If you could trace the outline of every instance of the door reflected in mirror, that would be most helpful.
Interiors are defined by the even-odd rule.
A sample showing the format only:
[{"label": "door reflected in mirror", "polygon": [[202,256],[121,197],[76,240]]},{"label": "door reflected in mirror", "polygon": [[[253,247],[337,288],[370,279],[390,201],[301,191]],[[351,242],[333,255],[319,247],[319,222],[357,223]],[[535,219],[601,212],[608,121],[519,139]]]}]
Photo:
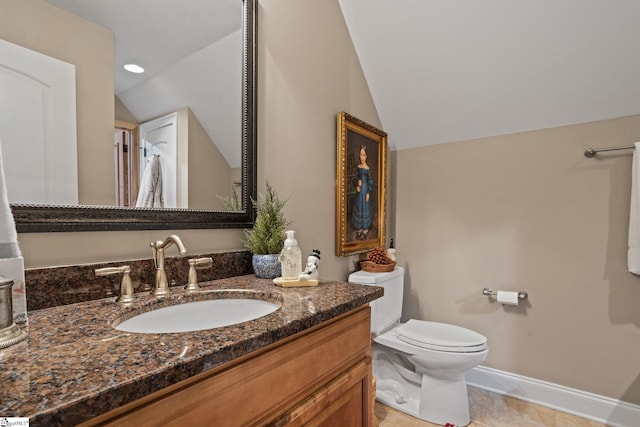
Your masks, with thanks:
[{"label": "door reflected in mirror", "polygon": [[[16,69],[7,55],[0,55],[0,87],[11,88],[15,98],[23,100],[16,118],[4,113],[0,131],[10,203],[77,206],[76,205],[213,210],[243,209],[248,199],[246,176],[254,173],[243,172],[247,158],[244,144],[243,123],[247,112],[243,102],[245,66],[243,4],[242,0],[186,0],[179,2],[151,2],[128,0],[57,0],[26,2],[19,0],[3,0],[0,10],[0,37],[25,50],[67,65],[72,79],[72,92],[42,91],[34,84],[44,79]],[[146,72],[132,75],[122,66],[132,62],[142,65]],[[61,94],[60,105],[51,108],[50,101]],[[18,85],[17,72],[24,81],[35,83]],[[3,106],[16,105],[3,99]],[[155,179],[145,180],[145,171]],[[11,76],[4,70],[15,70]]]}]

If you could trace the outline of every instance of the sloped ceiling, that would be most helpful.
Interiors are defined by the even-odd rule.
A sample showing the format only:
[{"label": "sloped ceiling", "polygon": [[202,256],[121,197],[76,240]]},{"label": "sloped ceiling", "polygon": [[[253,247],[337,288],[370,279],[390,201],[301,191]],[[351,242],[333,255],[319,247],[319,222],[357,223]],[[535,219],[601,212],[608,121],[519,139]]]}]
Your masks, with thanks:
[{"label": "sloped ceiling", "polygon": [[[191,0],[187,1],[161,0],[47,0],[49,3],[110,30],[114,33],[114,79],[115,93],[139,123],[176,111],[183,107],[189,107],[231,167],[241,167],[242,51],[242,2],[238,0]],[[131,74],[121,67],[131,62],[142,65],[146,70],[144,74]]]},{"label": "sloped ceiling", "polygon": [[390,149],[401,149],[607,119],[640,113],[640,1],[632,0],[339,0],[350,33],[384,129],[389,135]]}]

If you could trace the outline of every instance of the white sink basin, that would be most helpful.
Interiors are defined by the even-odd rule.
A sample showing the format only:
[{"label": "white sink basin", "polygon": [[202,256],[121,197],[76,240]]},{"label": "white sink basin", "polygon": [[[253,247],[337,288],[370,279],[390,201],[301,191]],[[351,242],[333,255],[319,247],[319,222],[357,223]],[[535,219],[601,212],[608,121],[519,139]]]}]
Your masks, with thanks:
[{"label": "white sink basin", "polygon": [[116,325],[116,329],[121,331],[139,333],[169,333],[190,332],[227,326],[263,317],[279,309],[281,305],[270,302],[256,299],[212,299],[169,306],[157,309],[137,315]]}]

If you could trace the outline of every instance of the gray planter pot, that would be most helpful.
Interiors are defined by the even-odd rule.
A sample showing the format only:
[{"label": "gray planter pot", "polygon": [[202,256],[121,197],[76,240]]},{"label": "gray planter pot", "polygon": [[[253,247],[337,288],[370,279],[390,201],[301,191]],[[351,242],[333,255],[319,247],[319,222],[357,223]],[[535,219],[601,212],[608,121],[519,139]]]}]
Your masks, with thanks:
[{"label": "gray planter pot", "polygon": [[254,254],[252,258],[252,264],[256,277],[261,278],[272,279],[281,276],[281,265],[279,261],[279,254],[274,254],[260,255]]}]

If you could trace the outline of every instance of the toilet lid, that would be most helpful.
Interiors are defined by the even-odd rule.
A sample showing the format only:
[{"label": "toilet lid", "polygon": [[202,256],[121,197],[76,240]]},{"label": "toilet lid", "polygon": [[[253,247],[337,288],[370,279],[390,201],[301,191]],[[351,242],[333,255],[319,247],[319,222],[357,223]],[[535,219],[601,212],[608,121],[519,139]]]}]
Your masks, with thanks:
[{"label": "toilet lid", "polygon": [[487,340],[485,336],[465,328],[449,324],[434,322],[424,321],[412,319],[397,328],[398,338],[407,343],[423,348],[440,351],[457,352],[470,352],[483,351],[486,347]]}]

